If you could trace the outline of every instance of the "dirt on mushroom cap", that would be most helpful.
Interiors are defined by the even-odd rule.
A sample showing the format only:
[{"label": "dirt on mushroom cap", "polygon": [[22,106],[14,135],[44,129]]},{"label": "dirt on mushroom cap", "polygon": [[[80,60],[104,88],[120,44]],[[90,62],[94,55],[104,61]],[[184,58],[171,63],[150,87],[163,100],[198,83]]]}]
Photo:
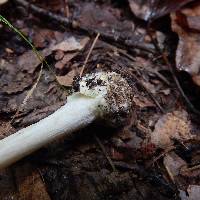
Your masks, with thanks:
[{"label": "dirt on mushroom cap", "polygon": [[133,93],[131,88],[125,79],[121,77],[121,75],[114,72],[97,72],[99,73],[95,73],[89,74],[82,78],[80,82],[80,86],[79,88],[81,93],[90,97],[99,97],[97,96],[103,97],[103,101],[99,106],[99,116],[105,121],[115,126],[119,126],[124,125],[131,112],[132,106],[132,97]]}]

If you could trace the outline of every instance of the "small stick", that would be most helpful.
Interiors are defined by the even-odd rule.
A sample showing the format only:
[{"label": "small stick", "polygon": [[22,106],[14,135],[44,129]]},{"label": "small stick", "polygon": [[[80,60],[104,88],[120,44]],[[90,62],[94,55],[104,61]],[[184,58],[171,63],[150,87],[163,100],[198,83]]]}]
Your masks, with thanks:
[{"label": "small stick", "polygon": [[87,55],[83,65],[80,73],[80,77],[82,77],[85,67],[92,52],[92,50],[93,50],[96,43],[97,42],[100,35],[99,33],[98,33],[95,38],[89,51]]},{"label": "small stick", "polygon": [[54,113],[38,122],[16,132],[0,141],[0,168],[6,167],[24,157],[39,149],[43,146],[65,135],[68,135],[88,125],[94,121],[98,120],[115,127],[120,126],[127,123],[127,118],[130,115],[132,106],[132,90],[125,79],[115,72],[101,72],[97,73],[89,74],[80,79],[79,86],[79,91],[68,97],[68,102]]},{"label": "small stick", "polygon": [[114,164],[109,156],[106,151],[104,147],[99,138],[95,135],[94,136],[94,137],[96,141],[100,147],[102,151],[109,163],[112,168],[113,172],[116,172],[117,170]]}]

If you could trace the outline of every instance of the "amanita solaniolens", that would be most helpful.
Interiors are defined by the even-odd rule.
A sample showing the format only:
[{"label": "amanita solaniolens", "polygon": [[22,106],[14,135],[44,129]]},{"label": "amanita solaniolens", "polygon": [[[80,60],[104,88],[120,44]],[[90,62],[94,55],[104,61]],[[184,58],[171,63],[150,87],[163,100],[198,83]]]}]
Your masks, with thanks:
[{"label": "amanita solaniolens", "polygon": [[67,103],[51,115],[43,119],[38,122],[20,130],[17,132],[1,140],[0,141],[0,168],[6,167],[37,150],[43,146],[65,135],[69,135],[69,134],[85,127],[96,120],[104,121],[107,125],[118,126],[125,124],[131,112],[132,106],[132,90],[127,81],[118,74],[114,72],[99,72],[97,73],[88,74],[81,78],[79,82],[79,91],[74,93],[68,97]]}]

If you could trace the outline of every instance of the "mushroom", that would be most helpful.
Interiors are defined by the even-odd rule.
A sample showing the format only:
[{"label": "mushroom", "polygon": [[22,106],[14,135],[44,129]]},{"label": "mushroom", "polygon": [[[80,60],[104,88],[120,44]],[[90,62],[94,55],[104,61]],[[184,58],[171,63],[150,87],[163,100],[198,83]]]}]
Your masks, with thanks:
[{"label": "mushroom", "polygon": [[79,88],[78,91],[69,96],[67,103],[52,114],[36,123],[24,128],[13,134],[1,140],[0,141],[0,168],[4,168],[24,157],[39,149],[43,146],[65,135],[67,135],[89,125],[91,123],[96,120],[102,121],[111,126],[119,126],[124,125],[127,121],[127,117],[130,115],[132,106],[132,90],[127,81],[118,74],[114,72],[100,72],[96,73],[88,74],[81,78],[78,84]]}]

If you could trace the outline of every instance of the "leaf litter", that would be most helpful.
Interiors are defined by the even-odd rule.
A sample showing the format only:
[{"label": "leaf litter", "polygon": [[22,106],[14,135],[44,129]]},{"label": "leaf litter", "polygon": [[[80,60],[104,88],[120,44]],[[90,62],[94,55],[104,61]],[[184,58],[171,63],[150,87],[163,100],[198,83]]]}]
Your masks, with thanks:
[{"label": "leaf litter", "polygon": [[[5,172],[0,173],[0,199],[5,199],[19,197],[19,199],[100,199],[106,199],[108,195],[113,199],[142,199],[150,199],[174,199],[177,194],[183,199],[197,199],[199,192],[199,170],[198,166],[199,154],[198,138],[199,132],[198,118],[188,110],[174,84],[168,66],[160,59],[159,55],[152,55],[151,50],[155,49],[151,39],[157,39],[162,50],[174,55],[177,69],[190,73],[194,81],[198,86],[198,30],[198,3],[186,5],[190,0],[168,2],[152,1],[151,5],[146,1],[126,1],[132,9],[128,11],[128,4],[114,3],[110,1],[68,1],[62,4],[55,0],[50,3],[38,1],[32,3],[45,9],[47,13],[51,11],[63,15],[63,5],[68,8],[68,14],[74,21],[73,27],[61,28],[58,20],[57,28],[48,21],[34,14],[20,15],[18,20],[22,22],[22,30],[26,30],[26,35],[30,37],[35,45],[52,66],[51,70],[44,68],[36,89],[31,95],[26,104],[11,125],[17,129],[35,122],[45,117],[61,106],[66,101],[67,91],[60,88],[56,80],[63,86],[71,87],[75,77],[79,74],[90,50],[91,42],[96,35],[88,35],[81,31],[75,31],[77,26],[85,27],[88,32],[95,30],[100,33],[100,37],[91,51],[83,74],[101,70],[113,70],[121,73],[128,80],[134,91],[134,109],[129,125],[119,130],[112,130],[96,125],[82,130],[83,134],[78,138],[67,141],[62,139],[50,145],[14,166],[15,181],[11,173]],[[3,133],[5,123],[10,120],[35,82],[41,64],[30,50],[25,47],[21,53],[15,48],[4,45],[5,51],[0,56],[1,60],[0,75],[0,98],[1,134],[3,138],[11,133]],[[161,28],[152,31],[153,38],[149,37],[145,22],[135,21],[135,17],[150,21],[160,18],[162,24],[166,22],[162,15],[172,20],[172,30],[167,31]],[[19,45],[10,32],[1,27],[1,33],[10,36],[9,44],[15,46]],[[141,44],[150,49],[149,53],[140,49],[123,46],[123,41],[131,45]],[[91,136],[94,132],[100,139],[104,154]],[[178,34],[179,40],[173,40],[173,47],[168,44],[173,31]],[[5,13],[13,23],[17,23],[15,17]],[[121,41],[119,45],[109,41]],[[169,47],[176,49],[176,53],[168,49]],[[9,8],[12,4],[3,4]],[[184,82],[184,76],[178,79]],[[158,107],[158,105],[162,106],[162,113]],[[160,21],[153,21],[159,26]],[[148,165],[149,162],[153,163],[149,169]],[[13,187],[16,183],[18,190]],[[178,43],[177,50],[174,45]],[[16,0],[17,4],[22,0]],[[176,183],[177,189],[173,189]],[[116,171],[111,170],[114,166]],[[12,189],[6,188],[5,184]],[[5,49],[10,48],[12,52]],[[190,98],[195,98],[194,94]],[[17,14],[21,13],[20,9]]]}]

